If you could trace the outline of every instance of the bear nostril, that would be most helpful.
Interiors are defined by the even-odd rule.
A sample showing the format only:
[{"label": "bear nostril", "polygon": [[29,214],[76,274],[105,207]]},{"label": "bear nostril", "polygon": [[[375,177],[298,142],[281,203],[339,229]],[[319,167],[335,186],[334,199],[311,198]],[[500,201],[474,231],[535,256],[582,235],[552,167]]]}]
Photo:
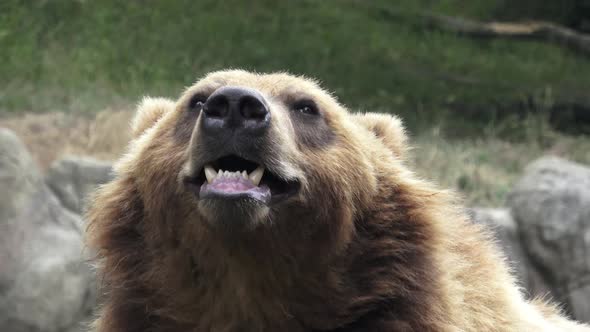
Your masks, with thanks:
[{"label": "bear nostril", "polygon": [[223,118],[227,115],[229,106],[228,99],[221,95],[219,95],[214,97],[207,100],[203,107],[203,111],[208,117]]},{"label": "bear nostril", "polygon": [[263,120],[267,117],[268,111],[267,107],[262,103],[260,99],[256,98],[253,96],[244,96],[240,102],[240,107],[239,105],[241,115],[246,119],[251,120]]}]

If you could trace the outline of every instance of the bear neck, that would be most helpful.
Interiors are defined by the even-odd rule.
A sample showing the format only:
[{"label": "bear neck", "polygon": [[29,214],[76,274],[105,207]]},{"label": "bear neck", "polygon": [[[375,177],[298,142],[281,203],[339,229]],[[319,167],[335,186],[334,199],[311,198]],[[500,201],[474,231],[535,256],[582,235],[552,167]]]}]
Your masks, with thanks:
[{"label": "bear neck", "polygon": [[[195,272],[195,282],[199,285],[194,290],[192,299],[197,299],[204,311],[222,310],[214,315],[238,315],[241,322],[280,322],[324,329],[329,329],[358,322],[381,308],[376,304],[386,298],[396,303],[384,303],[385,307],[394,305],[405,310],[399,314],[409,315],[418,312],[420,316],[430,310],[430,304],[437,295],[436,267],[429,254],[432,230],[429,224],[420,220],[417,210],[421,209],[421,204],[403,191],[391,190],[390,186],[381,188],[373,205],[351,220],[324,220],[324,225],[354,225],[354,230],[348,230],[349,236],[347,244],[335,243],[333,228],[328,227],[315,234],[316,241],[301,242],[297,233],[277,235],[274,231],[256,233],[232,244],[225,243],[221,240],[209,242],[209,246],[192,252],[193,261],[191,271]],[[211,308],[209,303],[219,303],[219,309]],[[352,214],[340,212],[339,218]]]}]

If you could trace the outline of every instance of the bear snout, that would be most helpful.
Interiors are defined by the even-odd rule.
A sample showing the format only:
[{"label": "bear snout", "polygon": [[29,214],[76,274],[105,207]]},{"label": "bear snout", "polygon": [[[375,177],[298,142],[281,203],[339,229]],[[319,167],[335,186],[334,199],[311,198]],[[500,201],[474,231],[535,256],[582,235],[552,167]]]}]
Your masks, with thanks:
[{"label": "bear snout", "polygon": [[209,134],[219,135],[223,137],[233,136],[244,137],[244,139],[254,136],[259,136],[265,132],[270,126],[271,114],[267,102],[260,92],[254,89],[236,86],[226,86],[218,89],[208,97],[203,107],[202,118],[202,130]]}]

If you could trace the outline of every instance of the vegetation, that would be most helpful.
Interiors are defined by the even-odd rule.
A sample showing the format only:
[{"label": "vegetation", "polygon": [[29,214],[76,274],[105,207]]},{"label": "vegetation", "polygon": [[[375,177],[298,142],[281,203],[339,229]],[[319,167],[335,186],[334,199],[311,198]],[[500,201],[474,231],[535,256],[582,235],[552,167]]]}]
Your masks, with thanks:
[{"label": "vegetation", "polygon": [[[95,1],[83,0],[2,0],[0,4],[0,113],[5,119],[19,113],[60,111],[92,117],[103,109],[128,109],[144,95],[176,96],[182,89],[209,71],[231,67],[262,71],[284,71],[316,77],[346,104],[355,109],[399,113],[409,126],[416,142],[415,162],[422,175],[462,190],[472,204],[499,205],[524,165],[541,154],[552,153],[590,164],[590,142],[585,136],[573,137],[556,133],[548,127],[545,111],[555,103],[586,98],[590,84],[590,60],[563,48],[538,42],[505,40],[476,40],[430,29],[419,24],[418,13],[434,13],[482,20],[534,18],[548,19],[548,12],[559,12],[556,22],[574,26],[582,21],[575,17],[578,0],[560,1],[560,11],[555,10],[556,2],[528,0],[517,6],[511,1],[415,0],[333,1],[311,0],[287,1],[259,0],[198,0]],[[496,119],[494,111],[525,104],[532,115]]]},{"label": "vegetation", "polygon": [[546,121],[532,115],[525,122],[529,124],[523,131],[523,137],[517,141],[508,141],[497,135],[495,128],[489,127],[482,135],[468,139],[456,139],[450,140],[437,128],[422,132],[413,137],[412,144],[414,148],[411,155],[413,164],[422,177],[436,181],[443,188],[453,188],[462,195],[469,206],[502,206],[506,197],[523,173],[524,168],[534,160],[544,155],[550,155],[564,158],[590,166],[590,138],[583,136],[572,137],[550,130]]},{"label": "vegetation", "polygon": [[[450,34],[426,29],[415,24],[416,12],[435,12],[486,19],[495,12],[496,1],[411,1],[322,1],[318,0],[282,1],[261,0],[249,1],[180,0],[120,1],[113,0],[91,1],[59,0],[45,1],[5,0],[0,3],[0,42],[2,46],[0,68],[0,110],[7,112],[63,110],[77,112],[91,112],[108,107],[129,105],[145,94],[173,96],[206,72],[223,68],[238,67],[262,71],[288,71],[318,78],[347,104],[353,107],[368,110],[380,109],[401,114],[413,128],[434,123],[445,117],[448,105],[468,109],[480,108],[487,113],[493,105],[512,105],[536,95],[549,94],[553,99],[575,98],[584,94],[590,85],[590,62],[565,49],[540,43],[498,40],[474,41]],[[390,12],[401,14],[391,18]]]}]

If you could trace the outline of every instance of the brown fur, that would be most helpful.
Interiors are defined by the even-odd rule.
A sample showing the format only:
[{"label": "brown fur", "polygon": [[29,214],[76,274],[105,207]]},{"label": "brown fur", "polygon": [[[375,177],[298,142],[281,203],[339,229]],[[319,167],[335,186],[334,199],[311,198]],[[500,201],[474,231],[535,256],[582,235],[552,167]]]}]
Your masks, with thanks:
[{"label": "brown fur", "polygon": [[[499,251],[484,230],[468,221],[455,206],[452,195],[416,178],[404,165],[405,137],[400,120],[386,115],[351,115],[312,81],[283,74],[259,75],[241,71],[212,73],[187,90],[178,101],[143,102],[134,123],[134,137],[128,152],[116,165],[117,178],[100,190],[88,212],[88,244],[97,251],[97,263],[102,276],[105,301],[95,331],[532,331],[558,331],[566,326],[584,328],[562,318],[557,310],[524,301]],[[190,167],[189,150],[200,148],[195,133],[200,117],[187,111],[187,105],[196,93],[209,94],[224,85],[239,85],[257,89],[270,100],[273,119],[271,150],[283,172],[302,178],[302,188],[295,198],[254,217],[259,219],[255,228],[230,238],[203,221],[212,217],[199,209],[195,198],[178,180]],[[306,124],[289,110],[289,102],[302,96],[315,100],[323,117]]]}]

